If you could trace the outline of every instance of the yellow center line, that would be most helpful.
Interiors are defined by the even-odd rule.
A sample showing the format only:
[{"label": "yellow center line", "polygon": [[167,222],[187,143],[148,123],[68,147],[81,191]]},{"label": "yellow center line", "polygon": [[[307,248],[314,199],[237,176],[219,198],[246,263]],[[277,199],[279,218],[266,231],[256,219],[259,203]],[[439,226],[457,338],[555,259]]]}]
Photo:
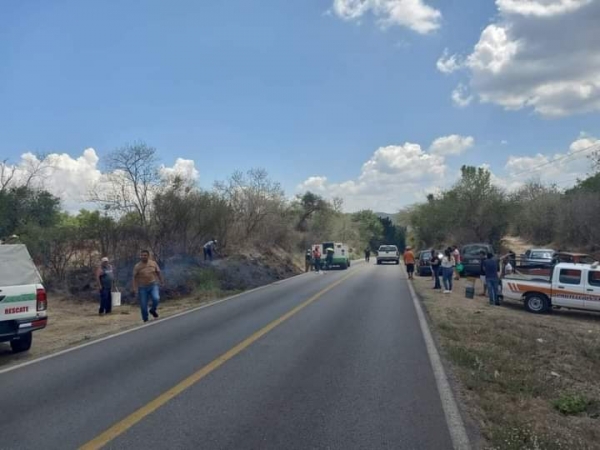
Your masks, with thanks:
[{"label": "yellow center line", "polygon": [[202,379],[247,348],[262,337],[337,286],[358,272],[354,271],[319,292],[277,319],[273,321],[238,344],[199,370],[114,425],[81,447],[80,450],[93,450],[100,449],[161,407],[175,397]]}]

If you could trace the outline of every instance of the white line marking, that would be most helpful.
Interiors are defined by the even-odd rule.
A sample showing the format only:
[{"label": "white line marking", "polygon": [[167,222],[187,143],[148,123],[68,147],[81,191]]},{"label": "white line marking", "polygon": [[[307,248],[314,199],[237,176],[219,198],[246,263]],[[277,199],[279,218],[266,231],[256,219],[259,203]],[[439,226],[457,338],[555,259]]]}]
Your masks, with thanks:
[{"label": "white line marking", "polygon": [[[179,313],[154,321],[110,335],[101,338],[95,339],[89,342],[72,347],[31,360],[2,369],[0,369],[0,375],[34,364],[96,344],[111,339],[127,334],[180,317],[210,307],[265,289],[273,286],[280,285],[286,282],[297,279],[312,273],[313,272],[306,272],[262,286],[225,298],[207,303],[197,307],[183,311]],[[364,260],[358,260],[352,262],[364,262]]]},{"label": "white line marking", "polygon": [[459,410],[438,352],[422,308],[411,281],[407,281],[409,289],[417,314],[431,364],[434,374],[446,420],[453,444],[454,450],[468,450],[472,448]]}]

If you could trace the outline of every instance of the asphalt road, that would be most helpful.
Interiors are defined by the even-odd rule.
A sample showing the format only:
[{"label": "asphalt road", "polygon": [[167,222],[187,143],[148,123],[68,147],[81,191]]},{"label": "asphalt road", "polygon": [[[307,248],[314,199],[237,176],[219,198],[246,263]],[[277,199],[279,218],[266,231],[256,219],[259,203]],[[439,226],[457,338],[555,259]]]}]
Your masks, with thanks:
[{"label": "asphalt road", "polygon": [[[0,449],[76,449],[91,441],[118,449],[451,449],[452,444],[428,355],[403,272],[396,266],[377,266],[360,264],[346,271],[304,275],[174,319],[159,321],[138,330],[0,375]],[[208,366],[196,379],[184,387],[179,383]],[[247,342],[247,338],[270,324],[265,334]],[[179,385],[176,395],[164,393]],[[291,311],[293,315],[280,323],[280,318]],[[97,436],[109,437],[103,441],[93,441]]]}]

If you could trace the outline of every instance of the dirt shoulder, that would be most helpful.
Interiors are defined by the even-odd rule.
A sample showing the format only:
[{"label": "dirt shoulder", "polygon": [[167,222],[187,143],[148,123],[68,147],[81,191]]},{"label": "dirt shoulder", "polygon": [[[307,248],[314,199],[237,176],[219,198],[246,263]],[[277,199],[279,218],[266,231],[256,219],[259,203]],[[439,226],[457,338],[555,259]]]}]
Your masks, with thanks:
[{"label": "dirt shoulder", "polygon": [[[520,303],[506,303],[498,307],[492,307],[486,298],[476,295],[475,299],[465,299],[465,280],[458,281],[451,295],[432,290],[433,282],[427,277],[415,279],[414,285],[426,309],[441,352],[458,384],[459,395],[470,418],[479,425],[483,441],[477,448],[498,449],[584,449],[599,448],[600,436],[600,384],[597,377],[600,372],[600,315],[592,313],[560,310],[548,315],[536,315],[526,312]],[[481,284],[477,281],[476,294],[481,293]]]},{"label": "dirt shoulder", "polygon": [[[110,315],[98,316],[98,305],[93,302],[50,297],[48,305],[49,322],[47,328],[34,333],[33,344],[30,351],[22,354],[12,354],[8,343],[0,343],[0,368],[5,368],[15,364],[23,362],[60,351],[93,340],[142,325],[140,310],[138,305],[124,305],[114,308]],[[169,300],[161,303],[159,307],[160,319],[203,305],[227,296],[234,295],[235,291],[229,292],[216,291],[187,298]]]}]

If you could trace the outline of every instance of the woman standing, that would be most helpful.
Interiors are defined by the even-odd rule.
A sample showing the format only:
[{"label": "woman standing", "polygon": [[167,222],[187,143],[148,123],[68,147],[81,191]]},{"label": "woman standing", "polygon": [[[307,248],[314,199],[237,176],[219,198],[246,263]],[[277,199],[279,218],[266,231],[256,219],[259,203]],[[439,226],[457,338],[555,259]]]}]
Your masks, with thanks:
[{"label": "woman standing", "polygon": [[450,248],[449,248],[444,251],[444,256],[441,263],[443,280],[444,288],[444,293],[448,294],[452,292],[453,284],[453,280],[455,261]]}]

